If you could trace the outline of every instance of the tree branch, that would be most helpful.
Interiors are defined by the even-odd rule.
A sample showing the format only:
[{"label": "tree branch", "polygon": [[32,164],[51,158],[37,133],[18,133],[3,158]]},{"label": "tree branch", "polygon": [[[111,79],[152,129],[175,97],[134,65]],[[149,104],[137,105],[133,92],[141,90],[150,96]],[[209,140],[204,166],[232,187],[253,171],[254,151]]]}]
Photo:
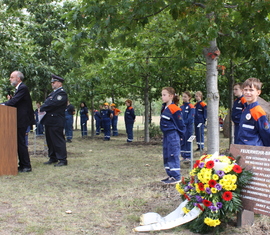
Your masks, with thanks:
[{"label": "tree branch", "polygon": [[135,18],[132,20],[136,20],[136,21],[144,19],[158,14],[170,6],[168,5],[164,7],[158,11],[150,15],[145,16],[140,18]]},{"label": "tree branch", "polygon": [[196,2],[192,3],[196,6],[203,7],[201,8],[206,8],[206,6],[204,4]]}]

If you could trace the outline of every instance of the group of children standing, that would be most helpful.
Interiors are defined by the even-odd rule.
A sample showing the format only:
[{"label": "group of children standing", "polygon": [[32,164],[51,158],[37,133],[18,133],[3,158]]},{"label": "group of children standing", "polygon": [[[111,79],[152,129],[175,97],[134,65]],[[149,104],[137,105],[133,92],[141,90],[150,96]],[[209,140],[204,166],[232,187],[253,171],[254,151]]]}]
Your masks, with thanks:
[{"label": "group of children standing", "polygon": [[[112,128],[112,135],[114,136],[118,136],[118,131],[117,127],[118,121],[118,116],[121,112],[116,106],[113,102],[110,106],[107,102],[102,106],[100,107],[100,111],[96,110],[94,110],[94,115],[96,123],[96,135],[99,135],[102,128],[104,135],[104,139],[105,141],[109,141],[111,136],[111,126]],[[125,101],[127,108],[126,108],[124,117],[127,136],[127,142],[132,142],[133,140],[133,127],[135,120],[136,116],[134,110],[132,106],[132,101],[128,99],[128,100]]]},{"label": "group of children standing", "polygon": [[194,94],[197,102],[194,106],[190,101],[192,97],[190,91],[185,91],[182,95],[183,105],[178,106],[180,98],[175,94],[175,90],[171,87],[164,87],[161,92],[163,104],[161,110],[160,128],[163,133],[163,157],[165,170],[168,176],[168,177],[161,181],[167,184],[173,184],[179,182],[181,177],[180,170],[180,154],[182,157],[182,162],[190,162],[192,144],[187,140],[193,135],[194,125],[195,124],[196,139],[199,150],[204,148],[204,127],[207,116],[207,107],[206,103],[202,101],[203,97],[202,92],[199,91]]},{"label": "group of children standing", "polygon": [[[182,95],[183,105],[179,106],[179,96],[177,95],[172,87],[164,87],[161,92],[163,104],[161,110],[160,127],[163,134],[163,157],[165,170],[168,176],[168,177],[161,181],[167,184],[174,184],[180,181],[180,155],[182,158],[182,162],[190,162],[192,142],[187,141],[193,133],[193,128],[195,127],[196,140],[199,150],[204,148],[204,127],[207,116],[207,107],[206,103],[202,101],[203,97],[202,92],[198,91],[195,94],[196,104],[194,105],[190,103],[192,97],[189,91],[185,91]],[[249,78],[242,84],[234,84],[234,93],[237,97],[234,103],[232,111],[232,120],[234,123],[234,144],[260,146],[270,146],[270,135],[269,122],[265,112],[258,103],[258,98],[261,93],[262,84],[258,78]]]}]

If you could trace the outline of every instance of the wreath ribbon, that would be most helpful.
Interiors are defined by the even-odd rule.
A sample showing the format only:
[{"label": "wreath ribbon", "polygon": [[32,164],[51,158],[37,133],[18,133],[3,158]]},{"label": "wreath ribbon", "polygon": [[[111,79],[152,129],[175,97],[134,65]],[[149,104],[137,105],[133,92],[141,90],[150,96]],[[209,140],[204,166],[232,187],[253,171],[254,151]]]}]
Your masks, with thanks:
[{"label": "wreath ribbon", "polygon": [[186,200],[180,204],[175,210],[166,216],[164,217],[160,216],[158,213],[150,212],[142,215],[141,218],[141,223],[140,223],[142,226],[137,227],[133,229],[135,232],[139,232],[156,231],[170,229],[186,223],[191,221],[198,217],[202,212],[202,210],[197,207],[195,207],[186,214],[184,213],[182,209],[187,205],[188,201],[189,200]]}]

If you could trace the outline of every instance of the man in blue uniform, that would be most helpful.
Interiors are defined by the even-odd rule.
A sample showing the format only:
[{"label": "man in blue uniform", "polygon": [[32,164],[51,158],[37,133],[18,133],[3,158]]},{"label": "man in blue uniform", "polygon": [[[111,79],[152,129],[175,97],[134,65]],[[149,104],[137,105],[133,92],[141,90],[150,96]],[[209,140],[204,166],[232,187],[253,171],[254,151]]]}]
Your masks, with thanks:
[{"label": "man in blue uniform", "polygon": [[234,101],[231,114],[231,118],[234,124],[234,144],[237,144],[237,142],[239,127],[240,119],[243,111],[246,106],[246,100],[243,95],[242,92],[242,83],[236,83],[233,88],[234,95],[237,97]]},{"label": "man in blue uniform", "polygon": [[269,122],[264,111],[257,101],[258,97],[261,93],[262,84],[259,79],[255,78],[248,78],[243,84],[243,93],[245,98],[247,102],[247,106],[244,110],[241,116],[239,127],[239,131],[237,140],[237,144],[245,145],[262,146],[270,146],[270,135]]},{"label": "man in blue uniform", "polygon": [[45,134],[48,147],[48,153],[49,161],[43,163],[49,165],[56,163],[54,166],[56,167],[67,166],[67,158],[66,143],[63,131],[64,131],[65,121],[65,111],[67,103],[68,98],[66,93],[62,87],[62,83],[64,82],[64,79],[56,75],[52,75],[51,83],[53,91],[47,98],[44,103],[40,108],[40,112],[45,112],[45,114],[41,121],[41,123],[45,125]]}]

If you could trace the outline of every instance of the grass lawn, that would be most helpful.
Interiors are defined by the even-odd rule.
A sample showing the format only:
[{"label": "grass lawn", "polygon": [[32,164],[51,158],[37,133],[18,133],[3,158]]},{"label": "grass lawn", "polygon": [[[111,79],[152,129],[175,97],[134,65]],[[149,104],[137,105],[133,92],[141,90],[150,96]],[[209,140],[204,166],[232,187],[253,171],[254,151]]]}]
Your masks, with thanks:
[{"label": "grass lawn", "polygon": [[[172,185],[165,185],[160,182],[166,175],[163,168],[162,151],[162,140],[156,140],[146,144],[143,140],[142,122],[138,119],[134,128],[135,140],[131,143],[126,143],[126,136],[123,123],[120,118],[119,123],[119,136],[111,138],[111,141],[103,141],[103,136],[82,138],[79,130],[74,132],[73,143],[67,143],[68,157],[68,166],[57,168],[42,164],[47,160],[46,145],[43,137],[36,137],[31,132],[29,136],[29,147],[33,171],[29,173],[20,173],[16,176],[0,176],[1,187],[0,200],[0,235],[18,235],[25,234],[35,235],[39,234],[54,235],[94,234],[107,235],[118,235],[141,234],[132,232],[133,228],[139,226],[139,219],[142,214],[152,211],[165,216],[176,208],[181,202],[179,194]],[[223,234],[269,234],[269,221],[267,216],[257,216],[255,223],[252,227],[237,228],[230,225]],[[149,233],[170,235],[179,234],[194,234],[180,227],[169,230]],[[181,166],[182,175],[186,177],[189,171],[189,166]],[[224,149],[228,148],[228,140],[221,137],[221,142]],[[195,152],[194,158],[199,158],[199,153]]]}]

